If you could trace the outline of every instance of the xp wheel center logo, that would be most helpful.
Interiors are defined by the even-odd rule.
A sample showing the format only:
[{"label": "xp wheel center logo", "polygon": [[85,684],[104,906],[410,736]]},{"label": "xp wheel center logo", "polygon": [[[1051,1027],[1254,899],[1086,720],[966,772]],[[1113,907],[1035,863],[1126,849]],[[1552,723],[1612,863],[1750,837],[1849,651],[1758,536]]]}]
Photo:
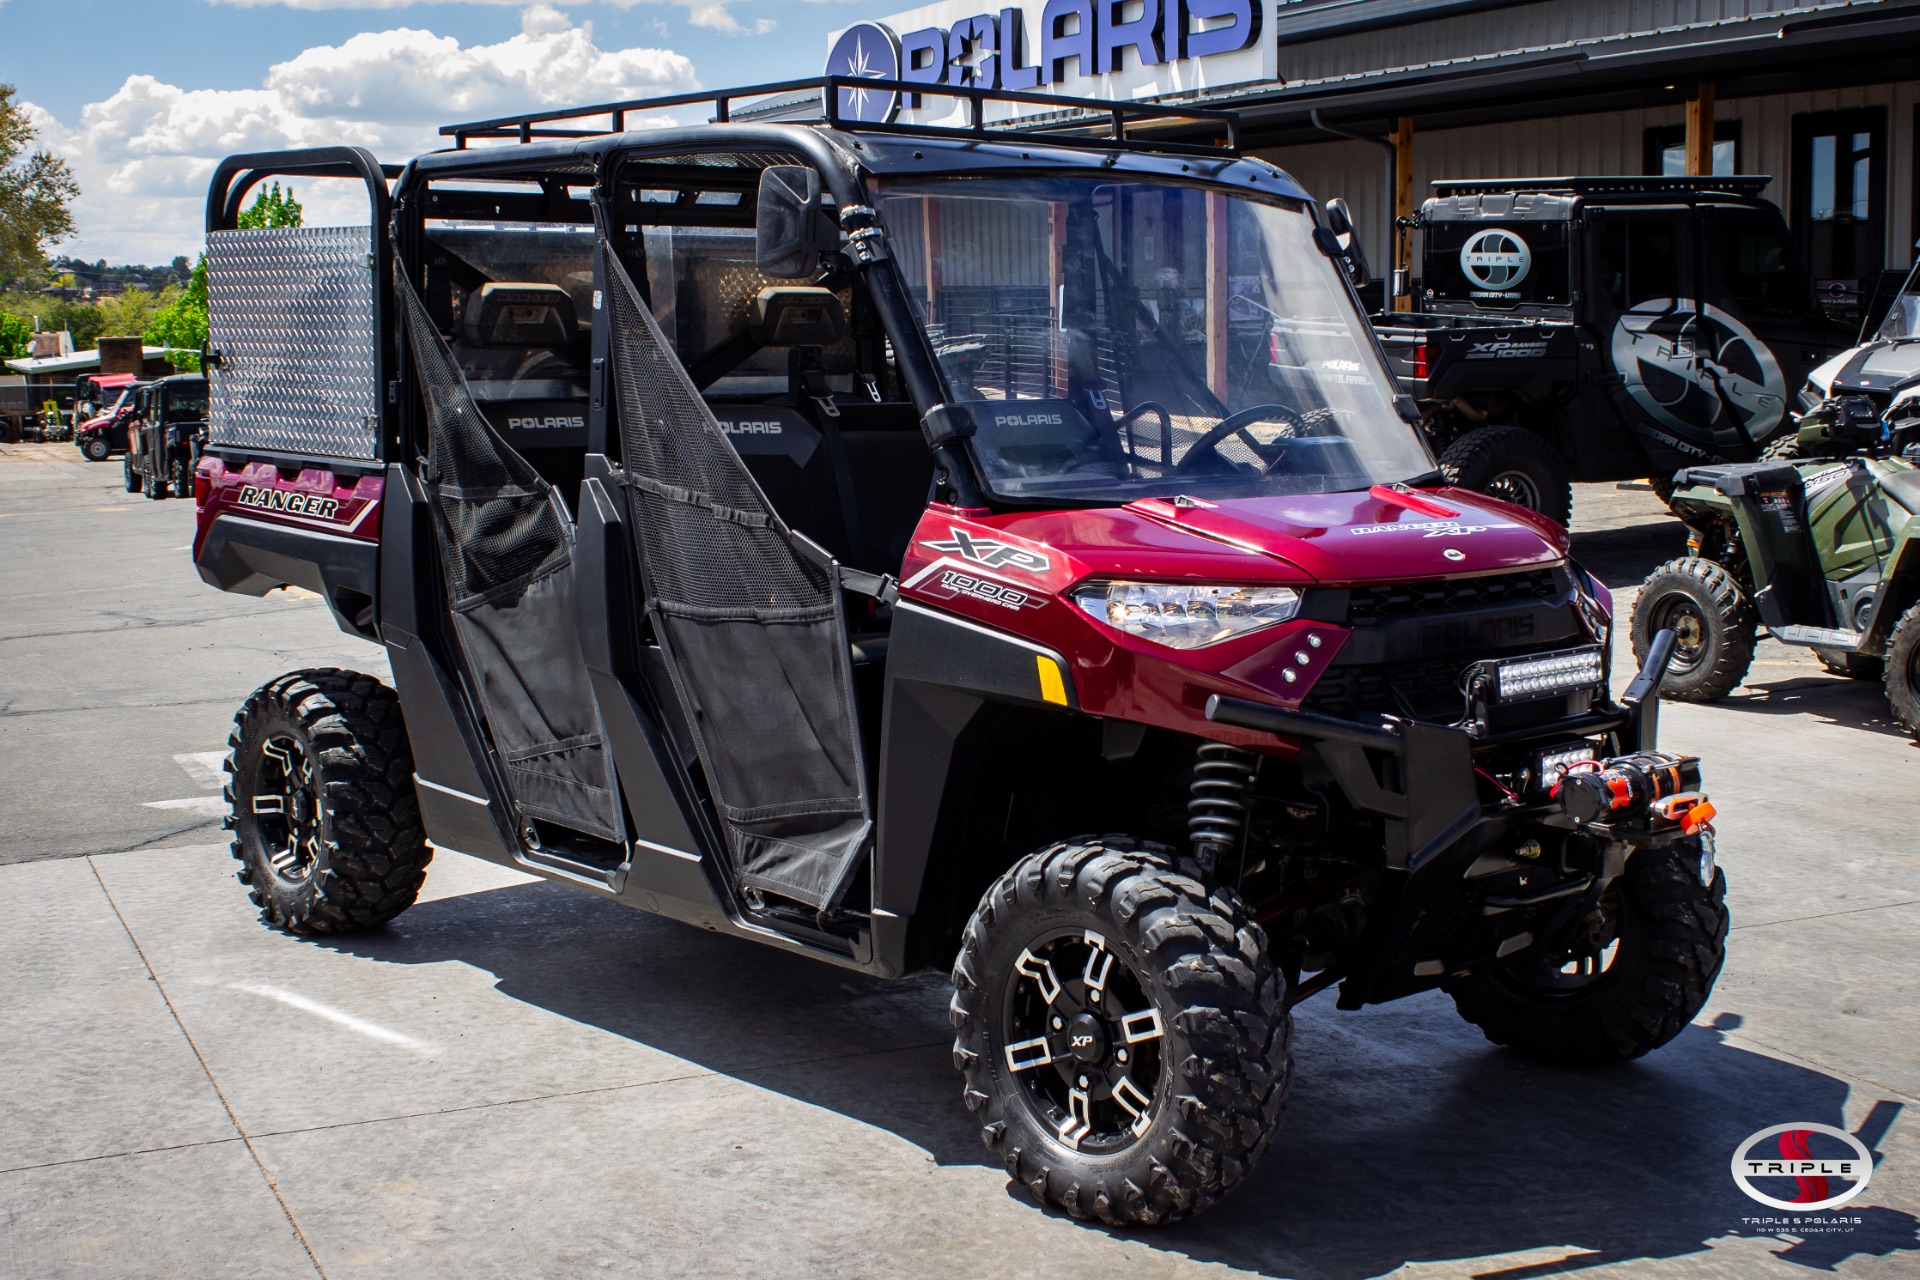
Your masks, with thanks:
[{"label": "xp wheel center logo", "polygon": [[1531,252],[1526,242],[1513,232],[1500,228],[1491,228],[1473,234],[1462,247],[1459,258],[1461,268],[1468,281],[1482,291],[1503,293],[1512,290],[1525,280],[1531,269]]},{"label": "xp wheel center logo", "polygon": [[[825,75],[835,77],[897,81],[900,75],[900,48],[897,38],[889,28],[875,22],[860,22],[846,29],[834,44],[826,62]],[[858,123],[881,124],[891,122],[900,108],[900,94],[889,89],[842,86],[837,90],[839,117]]]},{"label": "xp wheel center logo", "polygon": [[[1808,1122],[1797,1122],[1769,1127],[1749,1136],[1733,1154],[1731,1169],[1735,1182],[1746,1195],[1764,1205],[1790,1211],[1810,1211],[1836,1207],[1852,1200],[1865,1190],[1873,1171],[1872,1155],[1860,1140],[1838,1127]],[[1789,1179],[1798,1190],[1792,1199],[1781,1198],[1789,1189]]]}]

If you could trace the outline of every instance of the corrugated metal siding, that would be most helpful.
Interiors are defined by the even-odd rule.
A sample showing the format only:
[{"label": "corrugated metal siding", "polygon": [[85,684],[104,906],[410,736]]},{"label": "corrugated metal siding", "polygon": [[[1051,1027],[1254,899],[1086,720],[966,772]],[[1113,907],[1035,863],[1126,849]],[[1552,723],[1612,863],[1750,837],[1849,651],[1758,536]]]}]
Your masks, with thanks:
[{"label": "corrugated metal siding", "polygon": [[[1421,133],[1415,120],[1415,200],[1424,199],[1434,179],[1633,174],[1642,173],[1645,129],[1685,124],[1682,106],[1663,107],[1534,120]],[[1867,106],[1888,107],[1888,206],[1886,260],[1889,268],[1911,265],[1915,232],[1915,109],[1920,100],[1920,83],[1899,83],[1725,100],[1718,105],[1717,118],[1741,120],[1740,172],[1773,176],[1765,197],[1788,209],[1792,118],[1803,113]],[[1319,200],[1345,195],[1375,261],[1385,270],[1389,254],[1379,242],[1387,213],[1383,149],[1367,144],[1341,141],[1264,151],[1259,154],[1290,173]]]},{"label": "corrugated metal siding", "polygon": [[1289,88],[1360,83],[1417,68],[1457,65],[1527,52],[1545,54],[1556,51],[1613,52],[1703,38],[1738,37],[1746,27],[1777,21],[1782,15],[1815,16],[1881,8],[1881,0],[1629,0],[1595,4],[1594,0],[1544,0],[1536,3],[1281,46],[1279,72]]}]

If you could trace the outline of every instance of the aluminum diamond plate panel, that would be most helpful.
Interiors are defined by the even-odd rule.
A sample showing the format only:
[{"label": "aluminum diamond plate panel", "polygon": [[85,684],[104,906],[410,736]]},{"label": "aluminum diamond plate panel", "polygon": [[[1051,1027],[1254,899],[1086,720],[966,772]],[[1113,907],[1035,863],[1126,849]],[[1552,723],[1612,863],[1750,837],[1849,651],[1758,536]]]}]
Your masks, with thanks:
[{"label": "aluminum diamond plate panel", "polygon": [[209,346],[221,355],[211,374],[210,443],[343,459],[377,459],[380,435],[377,406],[373,282],[368,227],[221,230],[208,235]]}]

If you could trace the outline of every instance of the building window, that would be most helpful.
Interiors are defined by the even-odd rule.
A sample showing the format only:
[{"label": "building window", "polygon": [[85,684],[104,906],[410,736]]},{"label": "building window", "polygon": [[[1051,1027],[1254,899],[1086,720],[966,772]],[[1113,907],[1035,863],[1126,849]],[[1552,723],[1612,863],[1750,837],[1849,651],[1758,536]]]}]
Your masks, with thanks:
[{"label": "building window", "polygon": [[[1643,171],[1649,175],[1681,176],[1685,174],[1685,125],[1651,127],[1645,130]],[[1716,176],[1732,176],[1740,173],[1739,158],[1742,123],[1736,119],[1715,121],[1712,172]]]},{"label": "building window", "polygon": [[1884,230],[1886,223],[1886,112],[1881,107],[1797,115],[1793,121],[1791,220],[1815,280],[1857,293],[1863,281],[1870,283],[1884,265]]}]

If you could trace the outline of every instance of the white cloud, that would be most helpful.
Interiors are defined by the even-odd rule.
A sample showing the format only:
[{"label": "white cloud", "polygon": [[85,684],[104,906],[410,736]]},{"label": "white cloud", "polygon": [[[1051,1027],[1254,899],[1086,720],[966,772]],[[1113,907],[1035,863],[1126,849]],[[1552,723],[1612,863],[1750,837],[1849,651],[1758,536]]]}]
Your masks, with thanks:
[{"label": "white cloud", "polygon": [[[644,4],[669,4],[687,9],[691,24],[729,34],[758,34],[773,30],[777,24],[771,19],[760,19],[751,24],[741,24],[728,9],[729,0],[605,0],[614,7],[628,9]],[[440,4],[481,4],[515,8],[525,0],[213,0],[231,6],[252,8],[273,6],[312,11],[331,10],[388,10]],[[595,0],[549,0],[542,8],[593,3]]]},{"label": "white cloud", "polygon": [[[338,45],[311,48],[271,68],[258,89],[187,90],[147,75],[130,76],[111,96],[85,106],[73,125],[27,103],[45,146],[70,160],[83,189],[75,208],[77,235],[57,248],[84,257],[161,263],[200,244],[206,183],[219,159],[232,153],[330,145],[359,145],[392,162],[444,145],[438,125],[532,109],[678,92],[699,87],[689,59],[666,49],[600,49],[589,24],[573,25],[556,8],[545,4],[524,11],[521,32],[497,44],[462,46],[458,40],[409,27],[357,35]],[[344,183],[313,181],[298,184],[310,225],[365,220],[365,202]]]}]

